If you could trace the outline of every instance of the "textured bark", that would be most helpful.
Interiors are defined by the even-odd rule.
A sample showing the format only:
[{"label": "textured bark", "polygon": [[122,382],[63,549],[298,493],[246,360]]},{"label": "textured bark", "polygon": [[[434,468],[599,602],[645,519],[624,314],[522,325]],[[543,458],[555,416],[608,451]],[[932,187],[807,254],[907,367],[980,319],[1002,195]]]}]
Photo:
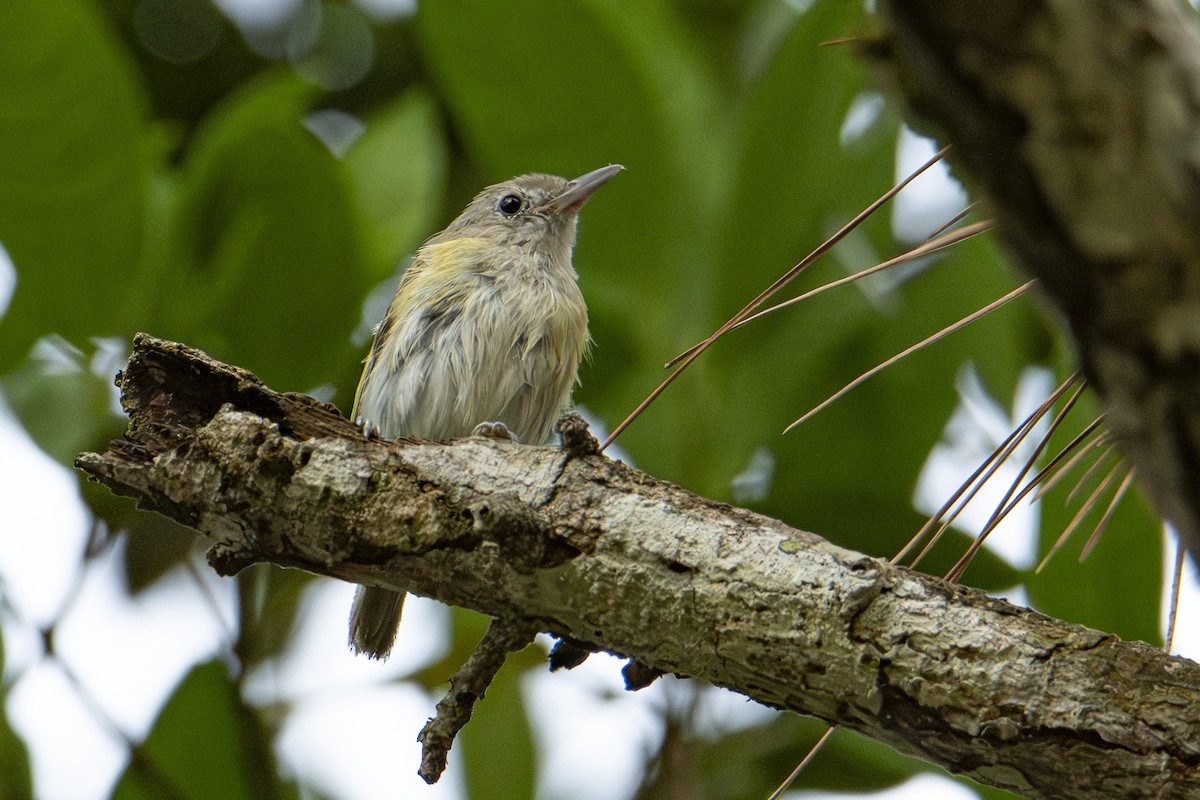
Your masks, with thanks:
[{"label": "textured bark", "polygon": [[912,109],[953,147],[951,157],[962,175],[988,202],[999,233],[1062,312],[1077,343],[1082,368],[1105,402],[1106,423],[1164,517],[1175,525],[1195,558],[1200,559],[1200,36],[1195,9],[1177,0],[1024,0],[1020,2],[883,0],[879,10],[886,29],[875,52]]},{"label": "textured bark", "polygon": [[1200,664],[1067,623],[842,548],[763,516],[705,499],[603,457],[577,426],[568,426],[568,448],[534,447],[477,438],[446,444],[368,441],[333,409],[303,396],[274,394],[249,375],[182,346],[141,336],[120,382],[132,426],[106,454],[81,454],[77,466],[111,488],[196,529],[211,539],[210,561],[225,575],[257,560],[418,593],[509,620],[514,629],[538,629],[635,659],[644,668],[703,678],[773,707],[789,709],[852,728],[959,773],[1036,798],[1185,798],[1200,795]]}]

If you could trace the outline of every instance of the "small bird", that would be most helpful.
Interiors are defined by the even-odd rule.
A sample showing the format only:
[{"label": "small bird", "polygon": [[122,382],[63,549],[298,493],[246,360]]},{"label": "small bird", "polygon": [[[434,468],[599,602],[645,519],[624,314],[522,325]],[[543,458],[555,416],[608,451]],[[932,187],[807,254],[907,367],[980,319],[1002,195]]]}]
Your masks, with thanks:
[{"label": "small bird", "polygon": [[[568,405],[580,362],[589,344],[587,311],[572,263],[578,214],[585,201],[624,167],[612,164],[570,181],[547,174],[528,174],[484,189],[447,228],[426,241],[402,276],[386,314],[378,326],[355,397],[352,419],[366,431],[389,439],[401,436],[442,441],[479,433],[540,445],[550,437],[551,427]],[[349,643],[354,652],[381,660],[389,655],[398,629],[405,594],[380,588],[359,586],[351,610]]]}]

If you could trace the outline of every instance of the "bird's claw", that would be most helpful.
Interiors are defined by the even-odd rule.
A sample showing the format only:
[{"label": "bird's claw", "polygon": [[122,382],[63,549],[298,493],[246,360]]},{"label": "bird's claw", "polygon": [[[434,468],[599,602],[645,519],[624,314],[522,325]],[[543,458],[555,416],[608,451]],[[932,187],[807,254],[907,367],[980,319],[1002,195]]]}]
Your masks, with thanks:
[{"label": "bird's claw", "polygon": [[369,440],[378,440],[380,437],[380,432],[378,426],[371,420],[360,416],[356,418],[355,423],[361,430],[365,438]]},{"label": "bird's claw", "polygon": [[491,422],[489,421],[478,424],[472,431],[472,436],[480,436],[505,440],[515,442],[519,442],[518,437],[508,429],[504,422]]}]

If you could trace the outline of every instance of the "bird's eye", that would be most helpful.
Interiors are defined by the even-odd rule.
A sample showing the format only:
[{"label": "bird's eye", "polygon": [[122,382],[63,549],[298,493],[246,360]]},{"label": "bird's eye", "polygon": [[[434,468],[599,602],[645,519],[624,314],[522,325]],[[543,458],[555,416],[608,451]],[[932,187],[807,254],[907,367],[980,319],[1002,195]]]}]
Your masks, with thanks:
[{"label": "bird's eye", "polygon": [[498,210],[506,216],[511,216],[520,211],[523,205],[522,198],[515,194],[509,194],[501,198],[498,205]]}]

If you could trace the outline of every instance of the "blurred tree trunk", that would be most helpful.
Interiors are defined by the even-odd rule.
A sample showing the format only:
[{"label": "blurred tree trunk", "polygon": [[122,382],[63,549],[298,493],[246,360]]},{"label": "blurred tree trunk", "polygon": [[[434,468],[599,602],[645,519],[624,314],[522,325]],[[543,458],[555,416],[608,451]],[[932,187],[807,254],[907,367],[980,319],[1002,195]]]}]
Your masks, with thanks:
[{"label": "blurred tree trunk", "polygon": [[577,416],[560,423],[564,447],[535,447],[478,438],[447,444],[368,441],[334,409],[304,396],[275,394],[250,375],[183,346],[138,335],[132,360],[119,379],[131,429],[104,454],[83,453],[76,464],[92,477],[211,538],[210,562],[224,575],[260,560],[386,588],[403,588],[507,620],[514,629],[549,631],[578,647],[607,650],[630,659],[640,675],[668,672],[705,679],[773,707],[789,709],[854,729],[951,770],[1035,798],[1188,798],[1200,794],[1200,665],[1059,620],[850,551],[764,516],[705,499],[603,457]]},{"label": "blurred tree trunk", "polygon": [[951,159],[973,192],[983,198],[1001,236],[1060,311],[1075,339],[1082,370],[1104,400],[1107,425],[1161,514],[1175,526],[1195,559],[1200,558],[1200,33],[1194,8],[1177,0],[1098,0],[1086,3],[1052,0],[933,2],[926,0],[885,0],[879,4],[884,31],[871,51],[918,120],[952,148]]}]

